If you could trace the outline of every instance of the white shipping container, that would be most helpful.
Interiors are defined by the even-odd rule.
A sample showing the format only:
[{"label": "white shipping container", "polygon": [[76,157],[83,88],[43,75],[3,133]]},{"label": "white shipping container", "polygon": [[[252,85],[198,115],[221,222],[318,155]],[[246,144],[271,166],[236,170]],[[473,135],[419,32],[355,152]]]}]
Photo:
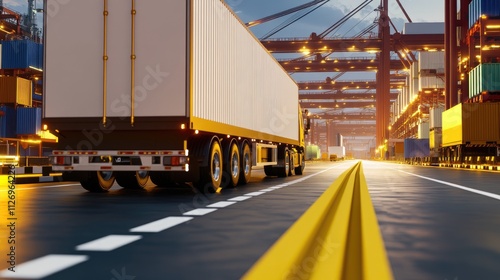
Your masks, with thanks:
[{"label": "white shipping container", "polygon": [[445,27],[444,22],[420,22],[418,23],[405,23],[403,30],[403,34],[444,34]]},{"label": "white shipping container", "polygon": [[440,74],[444,74],[445,63],[445,59],[444,52],[440,51],[435,51],[437,52],[419,52],[419,70],[418,70],[421,76],[424,69],[425,70],[434,70],[435,72],[434,74],[438,73]]},{"label": "white shipping container", "polygon": [[433,107],[429,109],[430,128],[430,129],[439,128],[443,127],[442,126],[442,112],[444,112],[444,108],[442,107]]},{"label": "white shipping container", "polygon": [[328,154],[331,155],[337,155],[337,158],[344,158],[345,156],[345,146],[329,146],[328,149]]},{"label": "white shipping container", "polygon": [[[240,136],[273,140],[286,139],[297,141],[299,116],[297,85],[222,1],[216,0],[159,1],[136,1],[135,31],[135,117],[188,117],[191,129],[221,133],[238,132]],[[131,3],[122,1],[110,0],[107,33],[107,73],[103,72],[103,43],[104,39],[103,4],[101,0],[71,1],[60,6],[56,16],[46,17],[46,44],[45,75],[44,118],[99,118],[103,116],[103,105],[106,100],[107,117],[130,118],[131,106]],[[107,81],[107,99],[103,98],[103,80]]]},{"label": "white shipping container", "polygon": [[428,139],[429,137],[429,130],[430,132],[429,123],[427,122],[423,122],[418,125],[418,134],[417,138],[420,139]]},{"label": "white shipping container", "polygon": [[418,81],[418,85],[419,89],[418,91],[441,89],[445,87],[444,79],[439,77],[420,77]]}]

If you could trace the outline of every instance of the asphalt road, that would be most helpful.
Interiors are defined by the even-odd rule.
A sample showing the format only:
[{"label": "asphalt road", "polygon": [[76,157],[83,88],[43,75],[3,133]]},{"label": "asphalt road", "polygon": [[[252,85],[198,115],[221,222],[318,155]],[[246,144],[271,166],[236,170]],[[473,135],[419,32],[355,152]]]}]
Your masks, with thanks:
[{"label": "asphalt road", "polygon": [[[266,178],[262,171],[255,169],[251,182],[246,186],[225,190],[217,194],[202,194],[187,186],[167,188],[149,187],[142,191],[125,190],[115,185],[109,193],[99,194],[88,193],[77,184],[69,182],[27,185],[16,185],[15,230],[15,251],[16,273],[0,275],[14,275],[24,279],[77,279],[129,280],[154,279],[239,279],[257,260],[330,185],[336,177],[356,162],[348,161],[336,163],[309,163],[304,175],[285,178]],[[499,173],[412,166],[377,162],[364,162],[363,167],[395,279],[434,279],[438,280],[489,279],[500,279],[500,189],[498,185]],[[0,223],[6,225],[0,227],[0,271],[9,268],[10,233],[7,211],[7,191],[3,187],[0,191]],[[485,193],[473,193],[476,189]],[[31,262],[32,266],[23,270]]]}]

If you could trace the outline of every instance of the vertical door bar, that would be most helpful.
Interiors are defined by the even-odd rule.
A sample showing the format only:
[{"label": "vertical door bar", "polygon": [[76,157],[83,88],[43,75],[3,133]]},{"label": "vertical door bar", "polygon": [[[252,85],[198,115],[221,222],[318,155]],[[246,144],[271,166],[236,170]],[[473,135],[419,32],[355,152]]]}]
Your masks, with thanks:
[{"label": "vertical door bar", "polygon": [[107,40],[108,18],[108,0],[104,0],[104,9],[103,14],[104,22],[103,26],[104,30],[103,35],[103,113],[102,122],[104,126],[106,126],[107,118],[107,63],[108,59],[107,50]]},{"label": "vertical door bar", "polygon": [[136,57],[135,52],[135,17],[136,13],[135,6],[135,0],[132,0],[131,21],[131,119],[130,117],[131,126],[134,126],[135,112],[135,61]]}]

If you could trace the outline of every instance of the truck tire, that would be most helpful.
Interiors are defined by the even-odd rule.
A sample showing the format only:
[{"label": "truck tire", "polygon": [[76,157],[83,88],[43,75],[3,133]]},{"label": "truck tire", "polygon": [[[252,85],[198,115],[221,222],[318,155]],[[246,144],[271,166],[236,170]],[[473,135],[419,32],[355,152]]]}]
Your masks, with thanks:
[{"label": "truck tire", "polygon": [[150,179],[152,183],[159,187],[166,187],[175,185],[175,183],[171,178],[170,174],[168,172],[156,171],[152,171],[154,172],[150,172]]},{"label": "truck tire", "polygon": [[128,189],[143,189],[146,185],[149,179],[149,175],[147,171],[136,171],[138,172],[130,171],[126,171],[122,172],[117,172],[116,177],[116,182],[122,187]]},{"label": "truck tire", "polygon": [[240,156],[241,160],[240,169],[239,184],[243,185],[248,183],[249,182],[251,178],[252,162],[251,150],[249,144],[245,141],[241,146]]},{"label": "truck tire", "polygon": [[82,187],[90,192],[107,192],[111,188],[115,181],[115,176],[112,171],[108,172],[96,171],[98,172],[90,171],[79,181]]},{"label": "truck tire", "polygon": [[223,175],[223,160],[221,148],[219,141],[215,138],[212,142],[208,155],[208,166],[202,167],[200,169],[200,176],[199,181],[194,184],[196,188],[202,192],[206,192],[211,193],[218,192],[221,188],[222,179]]},{"label": "truck tire", "polygon": [[283,164],[283,166],[277,167],[277,174],[275,174],[279,177],[287,177],[290,172],[290,159],[289,152],[287,147],[283,147],[278,150],[278,160],[282,162]]},{"label": "truck tire", "polygon": [[295,167],[295,174],[298,175],[302,175],[305,168],[305,158],[304,153],[301,152],[300,151],[298,156],[299,158],[299,166],[297,167]]},{"label": "truck tire", "polygon": [[225,150],[225,162],[224,160],[225,173],[227,174],[228,180],[222,187],[236,187],[239,181],[240,173],[241,166],[240,165],[241,160],[240,159],[240,152],[236,141],[232,141],[229,145]]},{"label": "truck tire", "polygon": [[294,164],[294,160],[295,152],[293,150],[289,150],[289,169],[288,176],[293,176],[295,172]]}]

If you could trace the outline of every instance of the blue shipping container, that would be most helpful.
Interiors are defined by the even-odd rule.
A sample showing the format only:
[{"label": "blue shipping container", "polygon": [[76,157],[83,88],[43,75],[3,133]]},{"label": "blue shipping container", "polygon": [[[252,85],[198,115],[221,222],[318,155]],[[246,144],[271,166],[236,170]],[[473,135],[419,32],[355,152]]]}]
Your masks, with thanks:
[{"label": "blue shipping container", "polygon": [[429,139],[415,139],[409,138],[404,140],[404,158],[406,159],[417,158],[421,158],[430,156],[430,145]]},{"label": "blue shipping container", "polygon": [[496,0],[473,0],[469,5],[469,29],[480,19],[482,15],[492,18],[500,17],[500,1]]},{"label": "blue shipping container", "polygon": [[43,65],[43,47],[42,45],[29,40],[18,40],[14,41],[2,41],[2,69],[23,69],[31,67],[42,69]]},{"label": "blue shipping container", "polygon": [[17,109],[17,136],[24,135],[33,135],[40,131],[41,131],[41,125],[42,113],[41,108],[21,108],[23,107]]},{"label": "blue shipping container", "polygon": [[17,117],[15,109],[12,107],[4,106],[0,106],[0,138],[15,138],[17,134],[16,131],[16,119]]}]

